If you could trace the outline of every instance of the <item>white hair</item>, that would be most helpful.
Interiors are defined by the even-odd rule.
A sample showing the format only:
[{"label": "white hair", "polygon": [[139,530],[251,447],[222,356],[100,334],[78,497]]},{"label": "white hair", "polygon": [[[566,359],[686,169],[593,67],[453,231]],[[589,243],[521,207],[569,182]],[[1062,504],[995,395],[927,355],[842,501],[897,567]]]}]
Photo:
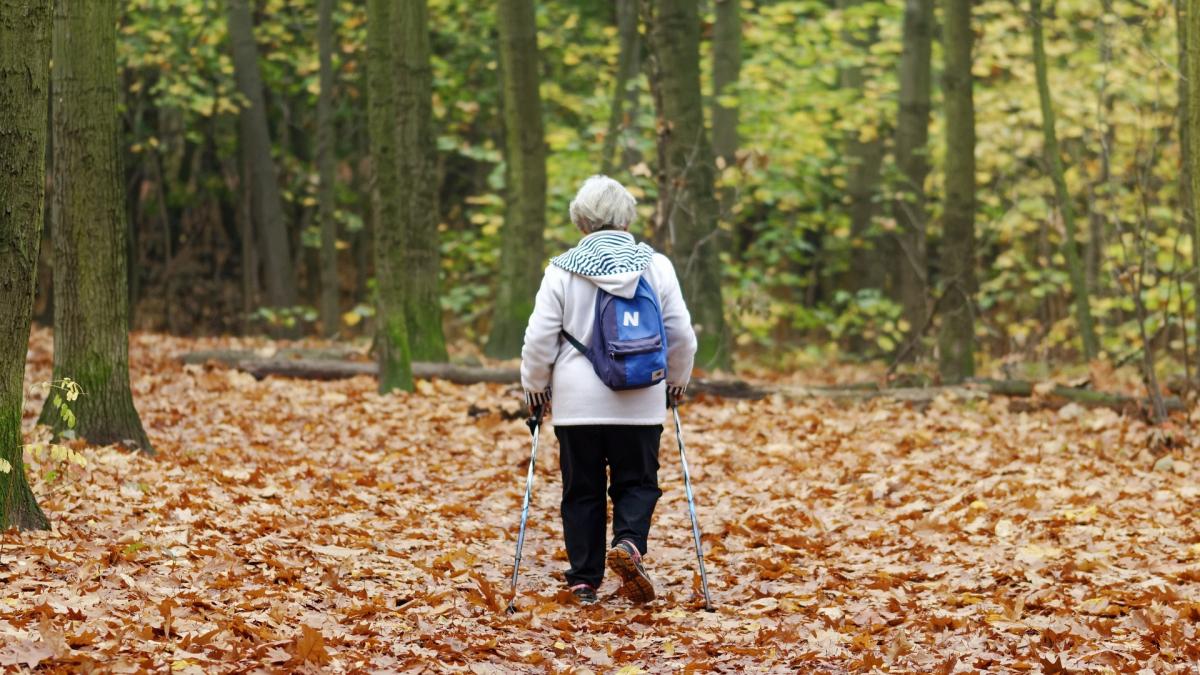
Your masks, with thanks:
[{"label": "white hair", "polygon": [[628,190],[617,181],[603,175],[593,175],[584,181],[570,205],[569,210],[571,221],[585,234],[604,229],[626,230],[636,217],[636,200]]}]

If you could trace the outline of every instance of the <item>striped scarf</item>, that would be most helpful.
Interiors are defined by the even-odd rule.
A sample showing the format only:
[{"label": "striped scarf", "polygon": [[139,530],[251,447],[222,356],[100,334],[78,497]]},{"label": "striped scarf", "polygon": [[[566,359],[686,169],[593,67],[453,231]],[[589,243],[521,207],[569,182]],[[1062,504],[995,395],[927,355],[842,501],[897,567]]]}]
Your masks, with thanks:
[{"label": "striped scarf", "polygon": [[587,277],[601,277],[632,272],[643,272],[649,265],[655,250],[645,243],[636,243],[633,235],[627,232],[604,230],[584,237],[577,246],[558,256],[551,259],[550,263],[564,270]]}]

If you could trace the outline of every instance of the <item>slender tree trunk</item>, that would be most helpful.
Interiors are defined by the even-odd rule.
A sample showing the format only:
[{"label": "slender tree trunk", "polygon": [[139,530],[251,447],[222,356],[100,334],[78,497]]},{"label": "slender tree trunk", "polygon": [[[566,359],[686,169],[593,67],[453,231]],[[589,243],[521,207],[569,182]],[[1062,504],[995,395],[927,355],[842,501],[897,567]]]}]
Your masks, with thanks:
[{"label": "slender tree trunk", "polygon": [[[241,246],[242,264],[242,310],[243,316],[242,333],[247,335],[250,331],[251,317],[258,302],[259,288],[257,245],[253,221],[250,191],[243,189],[238,193],[237,206]],[[243,152],[237,163],[237,174],[239,183],[243,186],[247,184],[250,171]]]},{"label": "slender tree trunk", "polygon": [[644,0],[644,14],[648,22],[654,75],[651,79],[656,106],[660,165],[655,230],[665,237],[680,277],[684,293],[691,308],[699,343],[696,365],[706,369],[729,369],[732,364],[731,338],[724,318],[721,285],[722,270],[718,255],[720,246],[714,183],[713,153],[705,130],[700,85],[699,48],[699,21],[697,3],[686,0]]},{"label": "slender tree trunk", "polygon": [[239,112],[239,147],[250,170],[250,184],[242,188],[251,190],[252,212],[262,255],[264,283],[268,304],[276,309],[296,306],[297,292],[289,236],[284,216],[276,166],[273,161],[258,50],[253,33],[253,21],[247,0],[227,0],[228,26],[238,89],[249,103]]},{"label": "slender tree trunk", "polygon": [[[713,63],[713,88],[712,121],[713,147],[719,172],[735,165],[738,146],[738,104],[727,106],[722,104],[722,96],[735,94],[741,68],[741,33],[740,0],[715,0],[715,21],[712,41]],[[732,187],[726,186],[719,193],[721,220],[731,221],[736,194]]]},{"label": "slender tree trunk", "polygon": [[[1112,0],[1102,0],[1101,20],[1097,24],[1097,38],[1099,45],[1101,70],[1097,92],[1097,102],[1098,130],[1101,142],[1100,155],[1100,175],[1092,186],[1093,195],[1089,218],[1089,235],[1085,252],[1088,292],[1099,295],[1104,289],[1104,279],[1101,273],[1106,237],[1105,224],[1108,220],[1107,210],[1097,195],[1102,192],[1108,195],[1104,205],[1111,206],[1113,195],[1108,190],[1111,179],[1110,151],[1115,139],[1114,126],[1110,123],[1114,100],[1108,89],[1108,75],[1111,67],[1113,54],[1110,32],[1107,25],[1107,19],[1112,13]],[[1181,178],[1181,184],[1186,182],[1186,178]]]},{"label": "slender tree trunk", "polygon": [[903,316],[912,331],[921,331],[926,322],[928,287],[925,192],[924,185],[929,170],[927,158],[928,134],[931,106],[931,53],[933,18],[933,0],[906,0],[903,29],[903,42],[899,70],[899,110],[896,136],[895,159],[901,178],[897,197],[893,204],[893,214],[897,224],[896,255],[893,262],[898,296],[903,308]]},{"label": "slender tree trunk", "polygon": [[395,77],[397,0],[368,0],[367,69],[369,130],[372,153],[373,176],[372,199],[374,215],[377,303],[375,349],[380,366],[379,389],[384,393],[399,389],[412,391],[411,359],[405,310],[403,254],[404,239],[401,224],[401,204],[404,197],[401,193],[396,154],[398,106]]},{"label": "slender tree trunk", "polygon": [[447,360],[439,292],[440,246],[438,233],[436,143],[432,112],[432,76],[427,7],[426,0],[400,0],[395,6],[394,33],[397,37],[395,69],[398,115],[395,124],[399,184],[401,248],[388,252],[402,267],[409,342],[412,360],[438,362]]},{"label": "slender tree trunk", "polygon": [[1187,0],[1186,13],[1182,25],[1186,27],[1185,34],[1187,58],[1187,72],[1193,75],[1187,79],[1187,99],[1191,102],[1187,107],[1187,130],[1186,139],[1190,187],[1189,194],[1192,231],[1192,242],[1195,304],[1194,309],[1195,328],[1194,333],[1197,337],[1198,352],[1200,352],[1200,172],[1195,163],[1200,156],[1200,36],[1200,4],[1200,0]]},{"label": "slender tree trunk", "polygon": [[25,530],[50,528],[28,484],[23,457],[22,417],[23,405],[23,384],[34,296],[36,288],[45,188],[45,166],[47,139],[46,111],[49,98],[50,30],[53,0],[0,0],[0,101],[0,185],[0,276],[0,303],[7,319],[0,334],[0,533],[12,527]]},{"label": "slender tree trunk", "polygon": [[[86,0],[57,0],[54,24],[52,90],[54,101],[54,135],[52,215],[55,289],[54,379],[70,378],[78,381],[85,393],[71,406],[78,421],[74,431],[95,445],[120,443],[149,453],[153,452],[133,402],[129,376],[128,348],[127,241],[118,123],[116,42],[117,3]],[[67,428],[54,405],[46,404],[39,420],[59,432]]]},{"label": "slender tree trunk", "polygon": [[[616,156],[624,133],[632,127],[637,108],[637,79],[640,68],[640,35],[638,31],[638,0],[616,0],[616,5],[619,49],[618,64],[607,132],[605,136],[601,166],[601,174],[611,175],[618,164]],[[630,165],[630,154],[624,152],[624,164]],[[625,110],[626,102],[630,107]]]},{"label": "slender tree trunk", "polygon": [[1055,115],[1048,80],[1047,66],[1044,45],[1041,0],[1030,0],[1031,12],[1030,17],[1034,62],[1042,116],[1046,161],[1051,174],[1066,232],[1063,248],[1067,262],[1075,303],[1075,314],[1082,340],[1085,358],[1089,361],[1095,358],[1100,350],[1092,318],[1084,268],[1078,251],[1076,222],[1072,201],[1066,185],[1062,161],[1058,146],[1055,125]]},{"label": "slender tree trunk", "polygon": [[943,13],[944,89],[946,136],[945,179],[946,192],[943,222],[944,240],[941,253],[943,274],[942,322],[939,338],[939,369],[944,382],[956,383],[974,374],[974,341],[975,193],[975,127],[973,102],[971,0],[942,0]]},{"label": "slender tree trunk", "polygon": [[[872,138],[862,138],[858,129],[852,129],[846,139],[845,156],[847,164],[847,191],[849,202],[852,246],[848,284],[854,289],[883,288],[884,253],[880,237],[872,233],[873,220],[876,213],[876,198],[879,188],[884,147],[878,130]],[[841,87],[854,93],[855,106],[862,105],[865,99],[865,77],[861,65],[850,65],[841,71]],[[877,29],[872,25],[863,35],[847,29],[842,38],[863,54],[868,52],[872,44],[877,41]],[[862,4],[862,0],[839,0],[839,9],[845,10]]]},{"label": "slender tree trunk", "polygon": [[339,290],[337,262],[337,230],[335,216],[335,132],[332,111],[334,76],[332,61],[335,34],[333,26],[333,0],[318,0],[318,38],[320,90],[317,107],[317,148],[319,179],[318,202],[321,236],[321,316],[323,332],[327,337],[336,334],[340,323]]},{"label": "slender tree trunk", "polygon": [[506,215],[502,238],[498,284],[491,332],[485,351],[490,357],[511,358],[520,355],[526,324],[531,313],[543,270],[546,185],[546,156],[539,85],[535,14],[533,0],[500,0],[498,9],[499,47],[503,86],[506,175]]}]

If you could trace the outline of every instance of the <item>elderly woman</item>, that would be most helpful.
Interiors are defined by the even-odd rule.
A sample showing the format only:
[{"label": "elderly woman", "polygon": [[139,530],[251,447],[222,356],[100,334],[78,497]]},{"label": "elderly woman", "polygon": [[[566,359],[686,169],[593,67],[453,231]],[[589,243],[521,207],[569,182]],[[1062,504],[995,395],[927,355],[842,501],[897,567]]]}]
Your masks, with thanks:
[{"label": "elderly woman", "polygon": [[[584,236],[573,249],[553,258],[546,269],[524,337],[521,376],[529,406],[550,405],[553,392],[553,424],[560,447],[563,492],[560,511],[570,568],[565,575],[571,591],[583,604],[596,602],[606,563],[621,580],[621,593],[637,603],[655,598],[655,588],[642,563],[646,552],[651,519],[661,492],[657,479],[659,442],[665,417],[665,403],[679,402],[690,378],[697,341],[672,263],[645,243],[637,243],[627,230],[636,217],[636,199],[619,182],[605,176],[587,178],[570,204],[570,218]],[[614,389],[611,380],[602,380],[612,369],[597,362],[610,358],[619,361],[618,342],[606,343],[608,355],[586,347],[607,337],[594,334],[604,324],[596,301],[611,298],[629,303],[649,295],[648,311],[619,311],[615,322],[620,325],[600,330],[601,333],[636,329],[652,321],[666,342],[660,347],[654,337],[640,340],[652,351],[661,347],[666,367],[646,373],[646,381],[629,383]],[[606,486],[613,503],[613,535],[606,555]]]}]

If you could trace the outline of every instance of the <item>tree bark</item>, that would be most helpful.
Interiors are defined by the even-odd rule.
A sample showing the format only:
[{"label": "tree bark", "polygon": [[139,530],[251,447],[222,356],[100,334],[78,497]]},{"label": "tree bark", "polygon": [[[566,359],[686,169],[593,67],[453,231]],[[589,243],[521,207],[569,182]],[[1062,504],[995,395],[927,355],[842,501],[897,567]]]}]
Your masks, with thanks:
[{"label": "tree bark", "polygon": [[926,322],[928,287],[925,192],[924,185],[929,169],[927,158],[928,134],[931,106],[931,54],[933,19],[933,0],[906,0],[903,27],[903,42],[899,70],[899,109],[895,145],[895,159],[901,178],[897,197],[893,204],[893,214],[897,224],[896,255],[893,260],[897,291],[910,332],[920,331]]},{"label": "tree bark", "polygon": [[332,111],[332,101],[334,81],[332,54],[334,46],[333,9],[334,0],[319,0],[318,9],[319,92],[317,106],[317,147],[319,182],[318,203],[321,237],[321,290],[320,313],[323,332],[328,337],[336,334],[340,325],[339,289],[337,262],[337,229],[335,217],[335,132]]},{"label": "tree bark", "polygon": [[705,369],[729,369],[732,364],[732,341],[724,318],[721,288],[720,235],[717,225],[713,154],[705,130],[700,85],[699,50],[699,21],[697,3],[686,0],[643,0],[644,15],[648,21],[652,59],[652,84],[656,108],[660,164],[654,232],[673,257],[692,315],[699,343],[695,365]]},{"label": "tree bark", "polygon": [[23,408],[23,384],[34,296],[36,287],[44,203],[47,136],[46,114],[49,99],[51,0],[0,0],[0,101],[0,179],[0,269],[0,303],[9,319],[0,335],[0,459],[8,468],[0,468],[0,532],[15,527],[22,530],[49,529],[49,524],[28,485],[23,457],[22,414]]},{"label": "tree bark", "polygon": [[397,236],[388,238],[388,250],[383,252],[397,268],[395,279],[402,290],[411,359],[425,361],[445,361],[447,356],[443,332],[439,285],[440,253],[437,205],[438,174],[436,163],[436,140],[432,112],[432,76],[427,7],[426,0],[400,0],[394,4],[393,33],[396,37],[393,74],[395,78],[397,109],[395,122],[399,220],[394,224]]},{"label": "tree bark", "polygon": [[[619,50],[618,63],[607,131],[602,152],[601,174],[611,175],[617,165],[616,154],[623,144],[621,140],[626,132],[635,126],[633,121],[636,117],[638,92],[637,79],[641,64],[641,43],[638,28],[638,0],[616,0],[616,4]],[[623,152],[625,166],[632,165],[630,151]]]},{"label": "tree bark", "polygon": [[[1193,76],[1188,78],[1187,97],[1190,103],[1187,108],[1187,155],[1190,160],[1190,189],[1189,193],[1192,230],[1192,242],[1194,281],[1193,289],[1200,289],[1200,171],[1196,166],[1197,158],[1200,158],[1200,0],[1187,0],[1185,22],[1186,28],[1187,70]],[[1200,290],[1194,290],[1195,299],[1194,314],[1195,325],[1194,333],[1197,337],[1198,352],[1200,352]]]},{"label": "tree bark", "polygon": [[[51,201],[54,255],[55,314],[53,379],[71,378],[79,383],[85,393],[71,407],[78,421],[74,431],[94,445],[118,443],[149,453],[153,452],[133,402],[129,374],[128,343],[129,307],[126,289],[128,253],[119,138],[116,53],[117,3],[86,0],[58,0],[54,19],[52,93],[54,100],[53,192]],[[56,407],[47,402],[39,420],[59,433],[67,428]]]},{"label": "tree bark", "polygon": [[485,351],[492,358],[509,358],[519,356],[523,344],[524,330],[532,310],[543,270],[546,186],[546,157],[538,73],[538,51],[533,0],[500,0],[498,10],[499,47],[503,86],[503,111],[505,134],[506,187],[506,215],[502,235],[499,276],[491,330]]},{"label": "tree bark", "polygon": [[[737,104],[726,106],[721,103],[722,96],[735,94],[741,68],[741,35],[740,0],[715,0],[715,21],[712,42],[713,66],[713,92],[712,115],[713,150],[716,158],[718,173],[735,165],[739,142],[738,131],[739,109]],[[722,220],[728,221],[732,219],[735,191],[727,186],[719,192],[720,211]]]},{"label": "tree bark", "polygon": [[1081,336],[1086,360],[1090,361],[1096,357],[1099,351],[1099,345],[1093,323],[1084,268],[1079,254],[1077,242],[1077,230],[1073,205],[1065,180],[1063,166],[1057,140],[1053,103],[1048,82],[1048,70],[1044,46],[1041,0],[1031,0],[1030,24],[1033,43],[1033,55],[1043,124],[1044,150],[1066,232],[1063,247],[1075,302],[1076,319]]},{"label": "tree bark", "polygon": [[946,192],[943,222],[942,266],[944,277],[942,285],[942,322],[939,337],[939,370],[944,382],[957,383],[974,374],[974,357],[975,227],[975,127],[973,102],[971,0],[943,0],[944,96],[946,127],[945,187]]},{"label": "tree bark", "polygon": [[[862,138],[859,129],[851,129],[845,139],[846,183],[851,225],[851,254],[848,284],[853,290],[884,287],[885,252],[882,247],[882,238],[871,231],[876,212],[876,198],[879,188],[884,148],[878,128],[873,138]],[[865,77],[861,66],[856,64],[843,68],[841,72],[841,87],[854,93],[854,105],[861,105],[864,99]],[[843,31],[842,38],[858,52],[865,54],[877,39],[877,28],[872,25],[861,34],[849,29]],[[862,0],[840,0],[837,5],[843,11],[862,4]]]},{"label": "tree bark", "polygon": [[277,309],[295,307],[297,300],[296,283],[289,236],[284,216],[276,166],[273,161],[258,50],[253,33],[253,21],[247,0],[227,0],[228,27],[238,89],[248,104],[239,111],[239,148],[249,169],[249,185],[242,188],[250,190],[253,218],[257,231],[263,265],[263,281],[269,305]]},{"label": "tree bark", "polygon": [[372,200],[374,216],[377,303],[375,343],[380,372],[379,389],[384,393],[398,389],[412,391],[413,385],[403,282],[403,232],[400,226],[402,198],[397,159],[397,135],[398,101],[394,68],[397,64],[395,37],[397,0],[368,0],[367,67],[369,130],[372,152]]}]

